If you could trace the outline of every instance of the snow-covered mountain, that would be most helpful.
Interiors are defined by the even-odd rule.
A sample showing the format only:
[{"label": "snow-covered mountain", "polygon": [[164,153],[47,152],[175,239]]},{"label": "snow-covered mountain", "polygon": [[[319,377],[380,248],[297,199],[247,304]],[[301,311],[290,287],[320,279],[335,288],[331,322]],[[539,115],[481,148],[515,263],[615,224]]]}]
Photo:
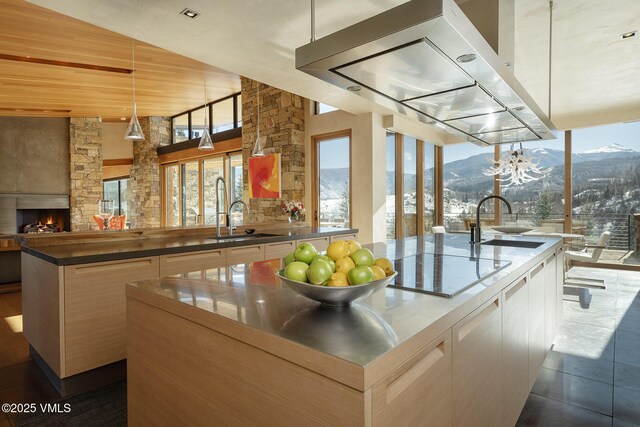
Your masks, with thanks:
[{"label": "snow-covered mountain", "polygon": [[610,153],[639,153],[634,150],[617,143],[614,143],[609,145],[589,150],[582,152],[582,154]]}]

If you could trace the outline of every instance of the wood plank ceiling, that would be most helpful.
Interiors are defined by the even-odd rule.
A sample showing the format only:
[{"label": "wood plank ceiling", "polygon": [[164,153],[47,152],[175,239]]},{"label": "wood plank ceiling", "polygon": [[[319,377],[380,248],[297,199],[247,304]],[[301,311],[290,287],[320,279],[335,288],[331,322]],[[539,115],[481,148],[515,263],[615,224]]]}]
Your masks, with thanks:
[{"label": "wood plank ceiling", "polygon": [[[132,39],[124,36],[28,3],[22,0],[0,0],[0,112],[1,116],[101,117],[107,121],[129,120],[132,108]],[[136,96],[138,116],[142,117],[151,115],[170,116],[204,104],[204,76],[206,68],[207,100],[212,101],[241,90],[239,76],[148,44],[135,42],[136,70]]]}]

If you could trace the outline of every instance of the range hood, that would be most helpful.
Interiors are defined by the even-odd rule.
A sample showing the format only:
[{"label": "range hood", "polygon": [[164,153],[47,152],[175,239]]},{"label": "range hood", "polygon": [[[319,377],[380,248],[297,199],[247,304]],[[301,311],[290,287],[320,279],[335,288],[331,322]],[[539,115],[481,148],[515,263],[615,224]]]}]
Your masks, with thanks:
[{"label": "range hood", "polygon": [[296,69],[353,92],[376,103],[428,124],[432,124],[478,145],[490,145],[549,139],[555,139],[553,125],[453,0],[413,0],[296,49]]}]

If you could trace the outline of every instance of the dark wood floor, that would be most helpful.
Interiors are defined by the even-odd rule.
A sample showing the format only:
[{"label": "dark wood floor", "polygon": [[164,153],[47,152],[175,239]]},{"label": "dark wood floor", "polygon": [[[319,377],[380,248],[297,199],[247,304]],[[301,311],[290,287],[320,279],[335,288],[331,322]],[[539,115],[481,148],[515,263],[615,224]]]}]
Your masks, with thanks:
[{"label": "dark wood floor", "polygon": [[[47,403],[60,398],[55,389],[37,366],[31,359],[28,352],[28,344],[22,335],[21,292],[1,293],[0,295],[0,403]],[[0,427],[13,426],[13,415],[2,412],[0,416]]]}]

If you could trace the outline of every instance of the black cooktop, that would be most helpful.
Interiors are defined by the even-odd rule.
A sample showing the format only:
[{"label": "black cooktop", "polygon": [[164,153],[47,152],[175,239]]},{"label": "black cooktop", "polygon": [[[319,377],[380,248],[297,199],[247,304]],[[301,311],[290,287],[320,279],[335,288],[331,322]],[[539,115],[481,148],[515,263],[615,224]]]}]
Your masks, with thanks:
[{"label": "black cooktop", "polygon": [[391,287],[452,298],[455,295],[467,289],[509,265],[512,262],[493,259],[435,254],[426,253],[403,258],[395,261],[395,269],[398,273],[394,283],[389,285]]}]

